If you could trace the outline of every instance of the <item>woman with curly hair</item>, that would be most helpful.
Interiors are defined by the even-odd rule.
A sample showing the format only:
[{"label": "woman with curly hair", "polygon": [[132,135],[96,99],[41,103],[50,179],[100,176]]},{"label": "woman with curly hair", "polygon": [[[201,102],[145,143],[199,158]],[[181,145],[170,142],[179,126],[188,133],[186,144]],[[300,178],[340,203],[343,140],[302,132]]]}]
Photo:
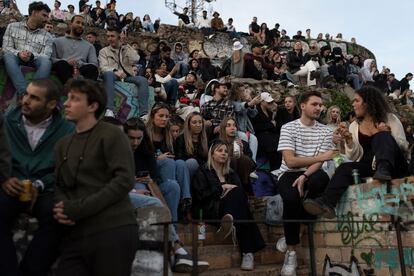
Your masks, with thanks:
[{"label": "woman with curly hair", "polygon": [[324,217],[331,218],[335,218],[335,212],[334,208],[342,195],[353,181],[353,173],[357,170],[361,178],[372,177],[380,181],[389,181],[394,178],[400,178],[408,175],[408,165],[403,153],[408,150],[408,144],[403,127],[397,116],[392,113],[382,93],[377,88],[370,86],[365,86],[359,90],[357,90],[352,104],[357,118],[347,129],[345,124],[340,126],[337,132],[333,137],[334,143],[345,142],[345,156],[353,162],[344,163],[338,167],[336,171],[322,196],[313,200],[309,199],[304,202],[304,207],[307,212],[314,215],[320,215]]}]

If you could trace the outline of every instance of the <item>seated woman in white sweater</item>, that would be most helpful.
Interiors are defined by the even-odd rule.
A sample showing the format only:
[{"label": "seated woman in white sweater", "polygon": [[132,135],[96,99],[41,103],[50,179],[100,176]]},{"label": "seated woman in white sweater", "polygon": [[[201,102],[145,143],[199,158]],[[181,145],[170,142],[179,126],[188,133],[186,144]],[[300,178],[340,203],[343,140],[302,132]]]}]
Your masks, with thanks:
[{"label": "seated woman in white sweater", "polygon": [[338,167],[323,195],[319,198],[313,200],[309,199],[304,201],[304,207],[306,211],[314,215],[320,215],[329,218],[335,217],[335,212],[334,208],[342,195],[350,185],[354,183],[352,173],[357,168],[360,178],[371,177],[380,181],[389,181],[394,178],[400,178],[408,175],[408,165],[403,153],[408,151],[408,144],[403,127],[397,116],[392,113],[383,95],[378,89],[371,86],[366,86],[356,91],[353,102],[353,106],[357,119],[349,126],[349,130],[344,126],[340,126],[334,135],[333,139],[334,143],[345,142],[345,154],[352,162],[344,163]]}]

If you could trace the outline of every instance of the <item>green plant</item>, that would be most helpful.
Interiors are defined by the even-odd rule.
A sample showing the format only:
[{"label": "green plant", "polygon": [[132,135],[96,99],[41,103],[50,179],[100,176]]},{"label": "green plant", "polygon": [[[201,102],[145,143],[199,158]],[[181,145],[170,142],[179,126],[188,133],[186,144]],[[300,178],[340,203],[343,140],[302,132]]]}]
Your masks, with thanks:
[{"label": "green plant", "polygon": [[341,115],[342,119],[349,112],[353,110],[352,106],[352,102],[346,94],[340,91],[333,89],[329,89],[325,91],[329,94],[331,99],[327,102],[325,102],[325,106],[328,108],[333,105],[334,105],[338,106],[341,110]]}]

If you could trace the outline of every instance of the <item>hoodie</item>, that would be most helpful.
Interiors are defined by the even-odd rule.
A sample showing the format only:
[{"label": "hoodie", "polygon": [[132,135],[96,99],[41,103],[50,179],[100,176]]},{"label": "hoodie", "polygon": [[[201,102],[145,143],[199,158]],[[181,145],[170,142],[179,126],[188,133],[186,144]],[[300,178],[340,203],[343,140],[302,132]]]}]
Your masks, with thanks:
[{"label": "hoodie", "polygon": [[364,62],[363,67],[360,72],[361,72],[361,76],[364,83],[367,82],[374,82],[373,77],[374,72],[371,72],[371,63],[375,60],[371,59],[366,59]]},{"label": "hoodie", "polygon": [[181,63],[188,64],[189,60],[188,54],[185,53],[183,47],[182,47],[182,51],[179,53],[178,54],[175,50],[175,48],[177,44],[183,46],[181,45],[183,44],[176,42],[178,43],[175,43],[173,48],[171,52],[171,58],[177,65],[177,63]]}]

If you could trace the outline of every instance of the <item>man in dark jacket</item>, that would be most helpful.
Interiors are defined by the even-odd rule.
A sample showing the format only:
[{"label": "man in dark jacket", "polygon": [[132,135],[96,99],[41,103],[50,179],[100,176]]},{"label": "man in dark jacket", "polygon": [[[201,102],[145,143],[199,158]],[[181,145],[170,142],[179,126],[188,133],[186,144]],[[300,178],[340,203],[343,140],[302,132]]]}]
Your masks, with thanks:
[{"label": "man in dark jacket", "polygon": [[279,169],[281,162],[281,154],[277,152],[277,147],[278,145],[280,132],[277,126],[275,118],[277,107],[277,105],[274,100],[268,92],[262,92],[261,95],[261,103],[257,107],[258,113],[255,117],[251,119],[258,142],[258,156],[262,155],[266,156],[270,163],[271,170]]},{"label": "man in dark jacket", "polygon": [[252,52],[253,53],[246,53],[244,56],[244,78],[252,78],[258,80],[262,80],[265,70],[269,71],[273,71],[274,67],[273,65],[266,63],[262,55],[263,55],[263,49],[257,44],[253,44],[251,48]]},{"label": "man in dark jacket", "polygon": [[396,79],[394,74],[392,73],[391,72],[388,76],[387,80],[388,88],[388,94],[391,93],[392,93],[396,90],[399,90],[401,86],[399,81]]},{"label": "man in dark jacket", "polygon": [[98,120],[106,107],[106,96],[104,90],[98,83],[88,80],[73,80],[67,86],[68,98],[64,104],[66,118],[76,124],[76,133],[62,139],[56,144],[55,151],[57,168],[56,172],[57,178],[55,197],[54,217],[66,230],[62,246],[62,253],[56,273],[57,276],[82,274],[86,271],[93,271],[93,275],[107,275],[130,276],[132,262],[138,246],[138,231],[133,207],[128,196],[134,185],[135,180],[133,154],[127,138],[118,127]]},{"label": "man in dark jacket", "polygon": [[[7,115],[5,123],[12,155],[12,172],[6,179],[1,179],[0,200],[0,275],[47,275],[50,267],[56,258],[60,239],[57,223],[53,219],[52,213],[53,203],[53,192],[55,184],[55,178],[54,174],[55,164],[53,148],[57,141],[74,130],[70,123],[64,121],[56,107],[59,96],[59,89],[53,81],[46,79],[32,81],[28,86],[22,100],[22,106],[14,109]],[[29,204],[32,215],[39,220],[39,226],[20,265],[20,273],[18,267],[16,253],[12,238],[11,228],[18,214],[27,209]],[[31,180],[33,188],[32,203],[19,201],[19,195],[24,191],[22,180]]]},{"label": "man in dark jacket", "polygon": [[410,82],[413,78],[413,74],[411,73],[407,73],[405,77],[400,81],[400,86],[401,92],[404,92],[405,90],[410,88],[409,80]]}]

